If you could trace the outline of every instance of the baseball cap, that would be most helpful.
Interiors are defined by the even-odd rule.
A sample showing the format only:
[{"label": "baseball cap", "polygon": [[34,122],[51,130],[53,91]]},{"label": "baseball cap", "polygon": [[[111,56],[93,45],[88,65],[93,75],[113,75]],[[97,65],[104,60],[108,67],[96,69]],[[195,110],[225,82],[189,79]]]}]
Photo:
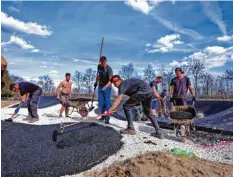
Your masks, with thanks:
[{"label": "baseball cap", "polygon": [[180,71],[183,75],[184,71],[181,69],[183,68],[178,67],[174,69],[176,70],[174,71]]}]

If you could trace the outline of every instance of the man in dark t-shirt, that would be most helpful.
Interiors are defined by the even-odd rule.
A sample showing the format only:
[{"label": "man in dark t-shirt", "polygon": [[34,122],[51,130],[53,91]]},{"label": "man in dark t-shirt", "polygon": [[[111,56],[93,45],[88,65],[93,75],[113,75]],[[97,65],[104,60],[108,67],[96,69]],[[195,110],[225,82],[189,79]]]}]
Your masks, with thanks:
[{"label": "man in dark t-shirt", "polygon": [[163,134],[154,115],[152,113],[151,109],[151,105],[153,97],[153,92],[150,86],[145,81],[137,79],[132,79],[122,80],[119,75],[115,75],[111,78],[111,82],[115,85],[114,86],[118,88],[118,96],[117,98],[110,109],[108,110],[106,114],[109,115],[115,110],[120,103],[123,98],[124,94],[130,97],[124,104],[123,107],[126,117],[128,124],[127,128],[123,130],[121,130],[121,133],[128,134],[135,134],[136,132],[134,128],[133,122],[133,118],[131,110],[132,107],[141,103],[143,107],[143,110],[146,116],[150,119],[152,124],[155,128],[156,132],[155,135],[160,138],[163,138]]},{"label": "man in dark t-shirt", "polygon": [[[102,114],[108,110],[111,106],[111,84],[110,80],[113,74],[112,68],[108,65],[107,64],[107,60],[105,56],[101,56],[100,59],[100,63],[97,68],[97,74],[96,81],[94,85],[95,89],[97,86],[99,82],[98,91],[98,106],[101,113]],[[108,116],[102,116],[100,120],[105,120],[105,124],[109,124],[110,117]]]},{"label": "man in dark t-shirt", "polygon": [[183,76],[184,73],[181,68],[177,68],[175,69],[176,77],[171,80],[170,87],[170,94],[171,98],[170,100],[175,106],[184,105],[186,106],[187,105],[187,101],[188,100],[186,100],[188,89],[193,97],[192,101],[196,101],[194,94],[189,77],[185,76]]},{"label": "man in dark t-shirt", "polygon": [[39,99],[40,95],[42,94],[42,90],[38,85],[28,82],[20,82],[16,84],[16,83],[10,85],[10,90],[14,92],[19,92],[21,96],[21,100],[20,107],[26,102],[27,96],[28,98],[28,107],[29,117],[28,117],[22,120],[29,121],[27,122],[32,123],[39,120],[39,117],[37,111],[37,106]]}]

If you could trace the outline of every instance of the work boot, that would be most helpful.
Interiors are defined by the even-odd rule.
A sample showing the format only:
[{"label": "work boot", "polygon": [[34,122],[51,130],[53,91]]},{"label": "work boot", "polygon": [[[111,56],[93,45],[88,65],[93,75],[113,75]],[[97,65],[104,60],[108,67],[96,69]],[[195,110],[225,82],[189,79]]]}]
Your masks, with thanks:
[{"label": "work boot", "polygon": [[62,118],[62,115],[60,113],[59,118]]},{"label": "work boot", "polygon": [[27,117],[22,120],[24,121],[28,121],[32,119],[31,117]]},{"label": "work boot", "polygon": [[109,120],[105,120],[105,124],[109,124],[110,123]]},{"label": "work boot", "polygon": [[161,130],[157,131],[156,132],[151,134],[153,136],[160,139],[164,139],[164,132]]},{"label": "work boot", "polygon": [[104,116],[100,116],[102,117],[97,120],[104,121],[105,119],[105,117]]},{"label": "work boot", "polygon": [[38,119],[40,118],[32,118],[32,119],[27,122],[29,123],[33,123],[40,120]]},{"label": "work boot", "polygon": [[132,135],[136,134],[136,132],[133,126],[127,126],[127,128],[125,129],[120,130],[120,133],[123,134],[127,134]]},{"label": "work boot", "polygon": [[70,118],[69,115],[67,115],[64,117]]}]

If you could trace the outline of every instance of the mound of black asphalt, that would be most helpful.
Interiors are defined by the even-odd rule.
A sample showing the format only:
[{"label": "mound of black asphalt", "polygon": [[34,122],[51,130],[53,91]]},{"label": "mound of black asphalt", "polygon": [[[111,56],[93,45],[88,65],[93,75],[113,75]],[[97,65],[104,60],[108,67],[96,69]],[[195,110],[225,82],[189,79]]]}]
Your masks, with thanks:
[{"label": "mound of black asphalt", "polygon": [[122,146],[121,139],[121,135],[113,129],[109,127],[105,127],[94,123],[83,123],[77,126],[64,130],[67,131],[73,130],[69,133],[65,133],[61,136],[58,136],[58,142],[56,143],[52,141],[52,132],[55,130],[59,130],[59,125],[36,126],[6,122],[2,122],[2,147],[1,176],[36,176],[41,177],[45,176],[52,177],[75,174],[89,169],[102,161],[119,150]]}]

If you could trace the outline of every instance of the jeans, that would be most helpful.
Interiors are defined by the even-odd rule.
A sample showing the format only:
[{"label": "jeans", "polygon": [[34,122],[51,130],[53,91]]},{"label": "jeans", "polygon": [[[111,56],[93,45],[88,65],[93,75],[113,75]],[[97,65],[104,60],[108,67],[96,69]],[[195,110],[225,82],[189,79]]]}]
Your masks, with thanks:
[{"label": "jeans", "polygon": [[[104,114],[104,112],[109,110],[111,106],[111,92],[112,88],[110,87],[106,88],[104,91],[100,90],[104,87],[103,86],[99,86],[98,89],[98,106],[101,113],[102,114]],[[108,116],[103,117],[105,118],[105,121],[109,121],[110,119],[110,117]]]},{"label": "jeans", "polygon": [[39,118],[37,111],[37,105],[39,101],[39,98],[42,93],[42,89],[40,88],[37,89],[37,90],[32,93],[30,93],[28,101],[28,108],[29,116],[32,118]]},{"label": "jeans", "polygon": [[126,117],[128,124],[129,127],[133,127],[133,116],[131,111],[130,108],[141,103],[143,107],[143,110],[145,114],[150,120],[156,131],[159,132],[161,131],[157,121],[151,110],[152,106],[152,101],[153,97],[152,93],[150,94],[139,95],[131,97],[124,103],[123,107]]}]

